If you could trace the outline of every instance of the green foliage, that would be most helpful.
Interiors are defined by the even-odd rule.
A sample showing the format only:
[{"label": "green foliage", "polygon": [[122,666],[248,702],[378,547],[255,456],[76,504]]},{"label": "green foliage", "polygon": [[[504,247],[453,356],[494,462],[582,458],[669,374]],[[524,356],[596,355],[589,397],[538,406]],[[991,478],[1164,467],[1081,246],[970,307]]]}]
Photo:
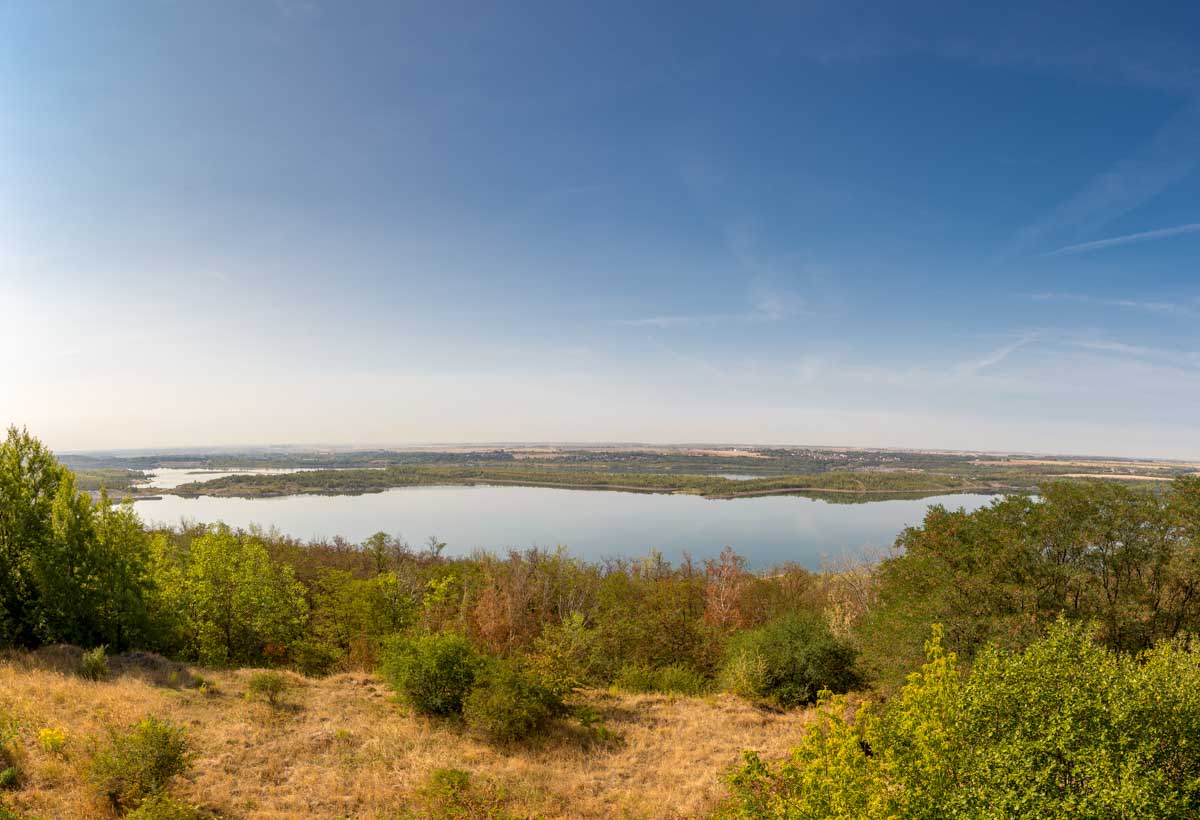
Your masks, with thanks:
[{"label": "green foliage", "polygon": [[151,796],[143,801],[137,808],[125,815],[128,820],[203,820],[211,815],[189,804],[177,800],[164,793],[160,793]]},{"label": "green foliage", "polygon": [[0,710],[0,788],[4,790],[18,788],[21,784],[21,757],[19,749],[16,744],[19,734],[19,724],[11,714],[4,710]]},{"label": "green foliage", "polygon": [[859,682],[855,666],[855,652],[850,646],[836,638],[822,619],[808,615],[788,615],[762,627],[737,634],[731,639],[721,677],[723,689],[748,698],[768,700],[786,708],[815,701],[820,691],[846,692]]},{"label": "green foliage", "polygon": [[280,672],[268,670],[254,672],[250,677],[247,687],[246,700],[252,700],[257,699],[264,700],[272,707],[276,706],[281,698],[292,686],[291,680]]},{"label": "green foliage", "polygon": [[483,659],[466,638],[454,633],[425,634],[413,640],[398,636],[386,642],[383,653],[381,672],[390,685],[418,712],[436,716],[444,716],[462,713],[464,702],[483,666]]},{"label": "green foliage", "polygon": [[102,642],[122,648],[149,640],[146,601],[151,592],[145,570],[145,532],[129,507],[110,507],[106,495],[95,505],[88,494],[78,491],[74,478],[38,440],[12,426],[0,448],[0,645],[63,642],[92,646]]},{"label": "green foliage", "polygon": [[1200,656],[1186,642],[1165,642],[1135,658],[1095,645],[1085,628],[1060,621],[1024,652],[985,648],[967,678],[958,674],[955,655],[942,650],[940,628],[927,645],[927,662],[883,710],[860,709],[853,723],[846,721],[844,700],[825,700],[820,722],[811,728],[789,759],[774,767],[751,755],[733,778],[733,815],[749,817],[1090,817],[1195,816],[1200,810],[1200,670]]},{"label": "green foliage", "polygon": [[554,718],[565,712],[565,707],[556,693],[535,675],[511,660],[492,660],[477,678],[475,685],[463,702],[463,713],[467,726],[495,741],[508,742],[523,739],[539,732]]},{"label": "green foliage", "polygon": [[643,693],[653,692],[696,696],[702,694],[711,688],[710,683],[705,677],[696,671],[680,665],[673,665],[655,669],[639,666],[629,665],[620,669],[613,682],[615,686],[628,692]]},{"label": "green foliage", "polygon": [[83,653],[80,660],[78,674],[87,680],[96,681],[106,680],[110,673],[105,646],[101,645]]},{"label": "green foliage", "polygon": [[590,740],[600,745],[609,746],[618,744],[623,741],[623,735],[609,728],[605,723],[602,714],[592,707],[584,706],[577,709],[574,714]]},{"label": "green foliage", "polygon": [[[378,665],[378,654],[384,638],[408,628],[416,619],[417,609],[412,596],[401,584],[395,573],[384,570],[365,580],[346,570],[327,568],[319,572],[309,585],[310,613],[306,640],[296,643],[292,658],[305,674],[322,674],[337,668],[373,668]],[[390,566],[391,552],[382,556],[378,553],[370,555],[374,565]],[[379,549],[391,550],[386,541]]]},{"label": "green foliage", "polygon": [[212,815],[189,804],[179,801],[164,793],[160,793],[151,796],[143,801],[137,808],[125,815],[128,820],[204,820]]},{"label": "green foliage", "polygon": [[968,660],[989,641],[1012,649],[1024,646],[1061,613],[1073,620],[1097,622],[1101,639],[1108,647],[1135,652],[1182,633],[1200,631],[1200,497],[1200,479],[1179,477],[1167,492],[1144,492],[1108,482],[1049,483],[1040,488],[1041,501],[1011,495],[973,513],[931,507],[921,527],[907,529],[897,540],[903,550],[878,567],[879,605],[864,619],[857,635],[868,667],[885,680],[896,680],[919,659],[921,643],[931,622],[944,624],[946,645]]},{"label": "green foliage", "polygon": [[504,820],[514,816],[504,807],[508,800],[507,795],[490,780],[477,778],[464,770],[451,768],[439,768],[430,772],[425,781],[416,791],[414,797],[414,811],[400,816],[419,818],[435,817],[450,820],[474,820],[478,818],[493,818],[497,820]]},{"label": "green foliage", "polygon": [[610,679],[624,666],[659,668],[671,666],[693,667],[702,672],[710,672],[719,658],[721,634],[704,622],[706,603],[704,579],[702,575],[674,573],[658,554],[628,573],[613,573],[604,578],[598,594],[598,612],[596,616],[596,655],[605,665],[604,674]]},{"label": "green foliage", "polygon": [[151,716],[142,719],[131,732],[112,734],[108,748],[101,751],[94,757],[90,769],[90,777],[97,789],[117,808],[134,808],[147,798],[162,792],[173,778],[185,771],[190,762],[191,756],[185,730],[169,722]]},{"label": "green foliage", "polygon": [[[882,790],[876,769],[861,747],[861,738],[855,728],[839,716],[845,708],[844,698],[833,696],[822,702],[817,723],[808,729],[799,746],[793,749],[789,758],[776,766],[765,763],[756,752],[745,752],[742,765],[728,780],[734,798],[718,816],[732,818],[841,818],[845,820],[864,820],[868,818],[901,817],[876,810],[878,792]],[[936,806],[931,806],[928,818],[936,817]]]},{"label": "green foliage", "polygon": [[558,623],[548,623],[534,644],[530,653],[530,662],[548,686],[561,697],[584,686],[597,684],[601,678],[601,665],[597,658],[597,638],[595,630],[586,626],[582,613],[574,612]]},{"label": "green foliage", "polygon": [[272,560],[260,540],[252,534],[237,534],[220,524],[192,541],[184,560],[182,570],[171,579],[181,587],[172,591],[183,604],[187,642],[201,662],[211,665],[250,664],[273,660],[301,635],[308,615],[303,586],[296,579],[292,568]]},{"label": "green foliage", "polygon": [[35,563],[41,564],[39,556],[52,549],[55,536],[51,513],[64,472],[49,450],[26,431],[10,426],[4,443],[0,447],[0,644],[29,644],[35,640],[41,602],[34,571]]}]

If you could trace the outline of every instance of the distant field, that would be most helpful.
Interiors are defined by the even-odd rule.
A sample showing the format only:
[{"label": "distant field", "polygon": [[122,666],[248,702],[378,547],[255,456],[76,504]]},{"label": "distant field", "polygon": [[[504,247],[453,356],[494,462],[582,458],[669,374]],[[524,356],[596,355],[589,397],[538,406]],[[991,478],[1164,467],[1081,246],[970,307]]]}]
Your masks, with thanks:
[{"label": "distant field", "polygon": [[519,467],[496,466],[480,467],[391,467],[384,469],[321,470],[275,475],[237,475],[179,485],[173,492],[183,496],[202,495],[254,497],[320,493],[348,494],[374,492],[396,487],[444,484],[500,483],[550,487],[669,493],[687,493],[719,498],[816,491],[830,493],[860,494],[1010,489],[1009,485],[998,485],[946,475],[920,472],[863,472],[835,471],[805,475],[788,475],[738,480],[706,475],[600,472],[585,470],[557,470],[523,465]]},{"label": "distant field", "polygon": [[[239,476],[187,483],[172,491],[180,494],[256,497],[302,494],[351,494],[377,492],[394,487],[445,484],[491,483],[644,492],[682,492],[721,498],[787,493],[817,493],[867,498],[914,493],[1035,491],[1043,481],[1100,479],[1149,486],[1200,470],[1194,462],[915,451],[850,448],[714,447],[512,445],[420,449],[165,454],[130,458],[96,455],[69,457],[86,489],[96,490],[102,485],[122,495],[146,496],[157,491],[136,484],[145,471],[167,466],[226,471],[258,469],[309,470],[304,474]],[[722,477],[726,474],[738,475],[740,481]]]}]

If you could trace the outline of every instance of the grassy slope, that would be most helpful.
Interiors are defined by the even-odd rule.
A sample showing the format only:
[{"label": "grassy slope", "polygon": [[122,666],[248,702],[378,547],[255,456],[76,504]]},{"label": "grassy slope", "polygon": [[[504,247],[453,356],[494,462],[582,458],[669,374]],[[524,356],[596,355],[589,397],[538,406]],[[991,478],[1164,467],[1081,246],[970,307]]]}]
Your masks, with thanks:
[{"label": "grassy slope", "polygon": [[[299,678],[283,709],[244,700],[249,671],[199,672],[216,685],[216,694],[203,694],[191,686],[186,668],[172,679],[169,664],[113,661],[114,677],[109,682],[91,683],[70,674],[74,662],[69,653],[14,654],[0,664],[0,708],[14,711],[22,726],[20,745],[28,778],[23,788],[7,795],[20,810],[42,817],[112,817],[83,781],[94,739],[105,738],[108,727],[127,728],[148,713],[186,725],[198,755],[188,774],[172,788],[176,796],[231,817],[392,817],[411,811],[418,817],[439,811],[421,795],[421,786],[435,768],[452,767],[468,771],[497,808],[517,817],[678,817],[705,815],[723,796],[720,774],[738,761],[741,750],[754,747],[769,757],[781,757],[797,740],[811,714],[802,710],[783,715],[765,712],[729,695],[705,699],[589,692],[581,699],[603,714],[608,727],[624,735],[623,745],[596,745],[570,725],[531,745],[502,750],[488,745],[452,726],[416,718],[393,702],[386,687],[373,674],[351,673],[318,680]],[[62,727],[69,734],[64,757],[42,751],[36,740],[39,728]]]}]

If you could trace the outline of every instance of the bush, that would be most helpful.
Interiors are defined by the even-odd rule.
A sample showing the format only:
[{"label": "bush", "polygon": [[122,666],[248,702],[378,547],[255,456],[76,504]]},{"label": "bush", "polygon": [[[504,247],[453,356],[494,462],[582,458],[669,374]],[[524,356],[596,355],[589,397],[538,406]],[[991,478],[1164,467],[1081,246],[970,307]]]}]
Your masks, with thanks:
[{"label": "bush", "polygon": [[307,676],[313,677],[327,675],[339,666],[345,659],[346,653],[338,647],[312,640],[301,640],[293,644],[290,648],[290,656],[295,669]]},{"label": "bush", "polygon": [[464,700],[474,684],[483,663],[481,656],[464,636],[451,633],[426,634],[412,641],[397,637],[389,640],[384,647],[381,671],[388,683],[418,712],[429,715],[444,716],[462,713]]},{"label": "bush", "polygon": [[246,700],[263,699],[273,707],[277,705],[278,701],[292,686],[292,682],[284,675],[275,671],[260,671],[252,674],[249,680],[246,695]]},{"label": "bush", "polygon": [[99,681],[107,679],[109,675],[109,668],[105,646],[101,645],[83,653],[78,670],[80,676],[88,680]]},{"label": "bush", "polygon": [[112,735],[109,748],[96,755],[92,762],[90,774],[93,784],[118,808],[130,808],[138,806],[146,798],[161,793],[169,782],[187,768],[191,756],[184,729],[151,716],[140,721],[131,732]]},{"label": "bush", "polygon": [[160,793],[152,796],[143,801],[139,807],[126,815],[127,820],[202,820],[210,815],[194,806],[174,799],[168,795]]},{"label": "bush", "polygon": [[465,699],[463,711],[468,726],[496,741],[507,742],[518,740],[532,735],[543,729],[547,723],[565,711],[564,705],[558,695],[534,674],[522,669],[511,661],[498,660],[491,663],[479,678],[477,685]]},{"label": "bush", "polygon": [[701,695],[709,689],[709,682],[704,676],[694,670],[677,664],[657,669],[638,666],[625,666],[618,672],[613,685],[628,692],[643,693],[653,692],[688,695]]},{"label": "bush", "polygon": [[721,677],[723,689],[748,698],[767,700],[785,708],[815,702],[819,691],[846,692],[860,680],[854,668],[855,654],[852,648],[835,637],[823,620],[814,616],[788,615],[763,627],[738,634],[731,639]]},{"label": "bush", "polygon": [[776,817],[1190,817],[1200,816],[1200,684],[1200,651],[1183,641],[1165,643],[1136,658],[1095,645],[1084,628],[1061,622],[1022,653],[985,648],[965,679],[956,669],[956,656],[942,649],[940,627],[927,644],[927,662],[884,709],[861,708],[852,722],[845,719],[845,699],[832,698],[788,760],[772,766],[751,753],[731,781],[736,817]]},{"label": "bush", "polygon": [[427,818],[431,817],[470,820],[477,818],[491,818],[495,820],[502,820],[515,816],[504,807],[509,801],[508,795],[493,782],[485,778],[478,780],[465,771],[452,768],[442,768],[431,771],[425,781],[416,791],[413,810],[401,813],[400,817]]},{"label": "bush", "polygon": [[588,628],[582,615],[576,611],[559,622],[546,623],[541,634],[534,643],[529,661],[549,687],[562,697],[586,685],[593,685],[601,682],[601,672],[597,657],[597,638],[595,630]]},{"label": "bush", "polygon": [[0,789],[5,790],[18,788],[21,784],[21,754],[20,749],[16,742],[19,734],[19,723],[8,713],[0,710]]}]

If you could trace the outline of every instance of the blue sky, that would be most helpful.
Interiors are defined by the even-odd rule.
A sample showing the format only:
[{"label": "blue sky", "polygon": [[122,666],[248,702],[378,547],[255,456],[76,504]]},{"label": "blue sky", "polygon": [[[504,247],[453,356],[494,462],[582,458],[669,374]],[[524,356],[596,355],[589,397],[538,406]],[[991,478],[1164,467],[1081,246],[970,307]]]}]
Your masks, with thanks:
[{"label": "blue sky", "polygon": [[59,449],[284,442],[392,443],[521,440],[790,443],[962,448],[1200,458],[1200,8],[1096,4],[794,4],[334,3],[284,2],[94,4],[13,1],[0,6],[0,420],[24,424]]}]

